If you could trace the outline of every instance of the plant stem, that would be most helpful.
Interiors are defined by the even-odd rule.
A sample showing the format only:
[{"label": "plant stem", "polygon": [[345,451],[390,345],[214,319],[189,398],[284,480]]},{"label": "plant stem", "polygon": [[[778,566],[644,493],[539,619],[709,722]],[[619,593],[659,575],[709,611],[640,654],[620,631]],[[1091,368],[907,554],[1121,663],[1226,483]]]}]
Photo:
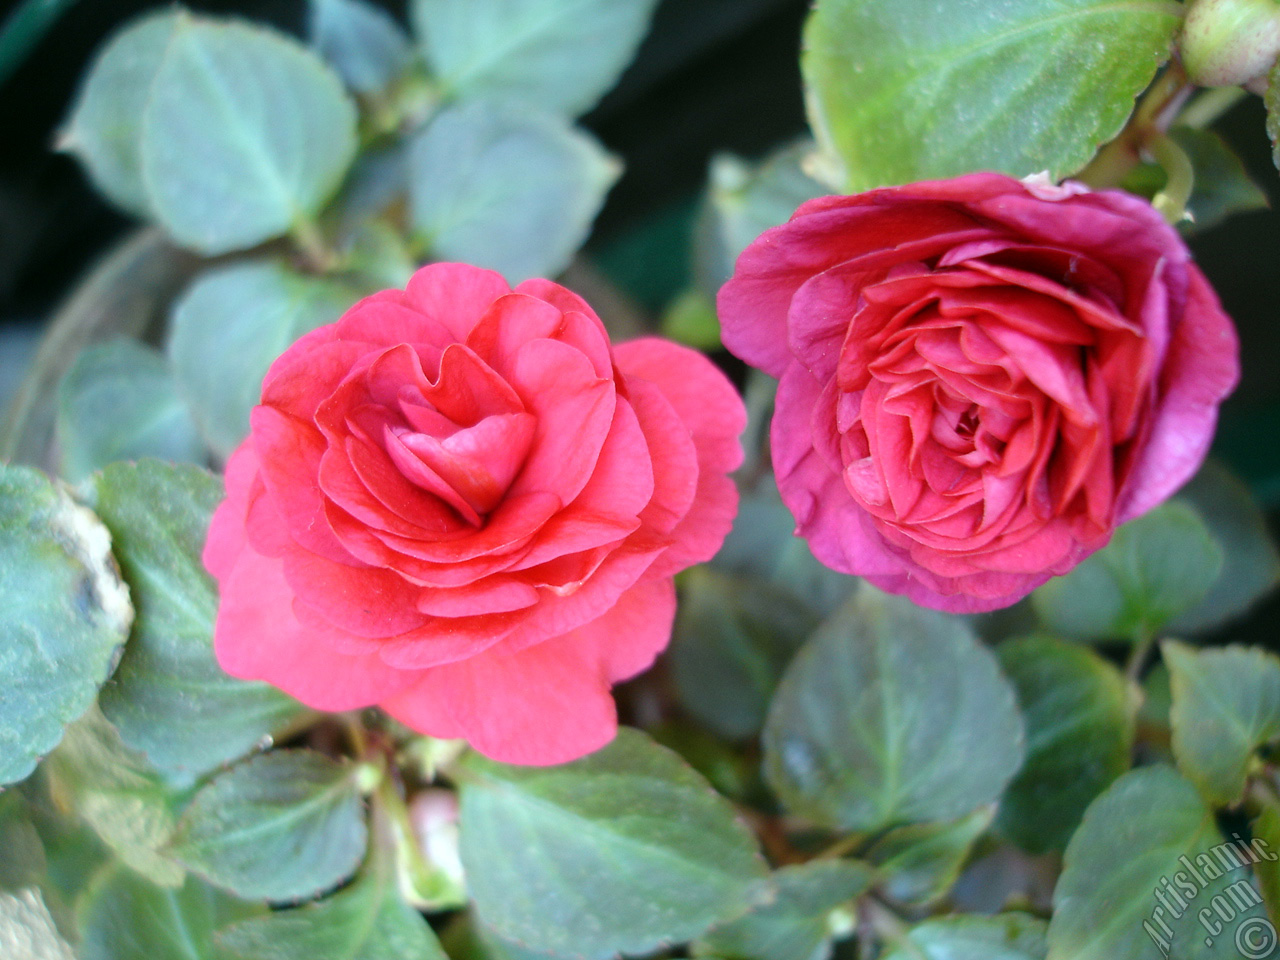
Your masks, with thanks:
[{"label": "plant stem", "polygon": [[1204,130],[1232,108],[1237,103],[1246,97],[1247,91],[1240,87],[1219,87],[1205,90],[1193,99],[1178,116],[1178,124]]},{"label": "plant stem", "polygon": [[1152,204],[1164,217],[1169,224],[1175,225],[1187,216],[1186,208],[1191,196],[1194,185],[1194,168],[1186,152],[1166,133],[1158,132],[1149,135],[1146,145],[1152,156],[1166,172],[1167,180],[1165,187],[1153,197]]},{"label": "plant stem", "polygon": [[1138,638],[1128,661],[1125,673],[1127,680],[1135,684],[1140,682],[1145,664],[1156,642],[1157,634],[1153,631],[1148,631]]},{"label": "plant stem", "polygon": [[1142,152],[1148,148],[1151,138],[1167,130],[1181,106],[1193,89],[1188,83],[1183,69],[1175,62],[1155,81],[1139,103],[1129,122],[1116,138],[1102,147],[1096,156],[1075,178],[1095,189],[1118,186],[1129,172],[1142,161]]}]

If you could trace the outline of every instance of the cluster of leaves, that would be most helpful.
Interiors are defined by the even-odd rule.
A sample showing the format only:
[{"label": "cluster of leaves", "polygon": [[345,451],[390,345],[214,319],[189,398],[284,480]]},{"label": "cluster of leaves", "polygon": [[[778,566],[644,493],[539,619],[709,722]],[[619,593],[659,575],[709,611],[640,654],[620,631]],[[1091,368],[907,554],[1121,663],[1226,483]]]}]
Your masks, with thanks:
[{"label": "cluster of leaves", "polygon": [[[764,376],[747,382],[750,424],[740,520],[716,562],[685,574],[675,640],[662,668],[630,691],[636,727],[587,759],[545,770],[505,766],[412,734],[377,713],[321,718],[273,689],[223,675],[211,651],[216,592],[199,558],[221,482],[201,465],[239,443],[265,366],[296,335],[332,319],[358,295],[400,281],[423,258],[463,258],[521,277],[561,270],[581,241],[618,167],[572,120],[595,102],[634,52],[653,0],[414,0],[412,35],[362,0],[312,0],[309,47],[259,26],[166,10],[130,25],[109,44],[86,79],[64,139],[105,194],[199,256],[195,278],[171,307],[164,352],[128,339],[81,351],[56,391],[56,466],[71,488],[22,466],[0,468],[0,785],[0,943],[19,957],[170,960],[546,960],[656,954],[740,960],[815,960],[826,956],[1002,960],[1239,956],[1229,932],[1208,943],[1194,911],[1154,913],[1180,865],[1247,839],[1280,849],[1280,782],[1270,749],[1280,737],[1280,659],[1264,650],[1174,642],[1217,635],[1280,580],[1280,558],[1248,489],[1213,462],[1171,503],[1122,529],[1108,548],[1001,616],[961,618],[921,610],[824,569],[810,556],[773,488],[764,447],[773,386]],[[1205,223],[1261,199],[1209,124],[1214,105],[1193,99],[1180,128],[1152,124],[1175,100],[1157,71],[1179,30],[1180,5],[1089,0],[949,0],[945,17],[934,0],[821,0],[808,22],[803,63],[815,140],[789,144],[757,165],[727,156],[714,161],[695,251],[697,284],[666,315],[667,332],[710,349],[719,341],[711,299],[741,248],[812,195],[979,169],[1115,176]],[[1204,879],[1193,900],[1237,904],[1236,921],[1280,914],[1280,870],[1267,858]]]},{"label": "cluster of leaves", "polygon": [[80,159],[99,191],[123,210],[159,226],[169,241],[209,261],[171,307],[164,354],[138,342],[110,342],[84,352],[62,383],[58,425],[60,472],[78,481],[97,463],[143,454],[200,460],[206,447],[226,457],[242,438],[269,362],[302,333],[334,320],[360,296],[405,282],[416,264],[429,260],[461,260],[500,271],[512,282],[562,272],[576,252],[622,167],[595,139],[572,123],[613,84],[644,34],[655,0],[459,4],[419,0],[412,5],[413,38],[380,8],[360,0],[311,0],[308,46],[267,27],[166,8],[128,24],[106,44],[85,79],[59,144]]}]

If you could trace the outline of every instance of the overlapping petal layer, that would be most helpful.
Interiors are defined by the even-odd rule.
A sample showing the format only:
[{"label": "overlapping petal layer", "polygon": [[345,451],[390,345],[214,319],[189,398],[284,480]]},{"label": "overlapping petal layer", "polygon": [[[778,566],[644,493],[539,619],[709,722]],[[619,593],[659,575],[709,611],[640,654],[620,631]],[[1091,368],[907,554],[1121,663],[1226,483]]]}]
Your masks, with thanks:
[{"label": "overlapping petal layer", "polygon": [[359,302],[339,322],[302,337],[271,366],[248,438],[227,465],[228,498],[214,515],[204,560],[222,588],[214,642],[223,668],[240,677],[266,680],[320,710],[379,705],[426,734],[465,738],[494,759],[555,764],[608,742],[617,724],[609,686],[646,668],[669,638],[674,605],[672,574],[715,553],[736,513],[736,491],[726,474],[739,464],[745,415],[737,392],[705,357],[665,341],[642,340],[613,349],[601,321],[580,297],[548,281],[529,281],[512,291],[497,274],[463,265],[437,264],[419,270],[404,291],[386,291]]}]

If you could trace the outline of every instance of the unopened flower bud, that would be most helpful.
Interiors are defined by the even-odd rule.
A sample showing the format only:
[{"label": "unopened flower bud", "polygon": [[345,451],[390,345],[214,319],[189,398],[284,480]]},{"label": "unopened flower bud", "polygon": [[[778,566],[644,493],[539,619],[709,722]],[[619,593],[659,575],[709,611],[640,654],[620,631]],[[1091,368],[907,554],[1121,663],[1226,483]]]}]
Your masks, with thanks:
[{"label": "unopened flower bud", "polygon": [[1195,0],[1186,14],[1180,42],[1182,60],[1190,81],[1201,86],[1224,86],[1254,84],[1269,73],[1280,55],[1280,0]]}]

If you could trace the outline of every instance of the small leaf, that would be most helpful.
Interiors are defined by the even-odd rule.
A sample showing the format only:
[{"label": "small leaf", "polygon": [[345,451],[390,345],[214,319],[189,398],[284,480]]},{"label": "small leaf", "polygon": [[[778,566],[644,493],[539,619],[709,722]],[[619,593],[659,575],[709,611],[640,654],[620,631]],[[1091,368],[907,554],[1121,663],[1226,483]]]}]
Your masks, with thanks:
[{"label": "small leaf", "polygon": [[883,960],[1046,960],[1046,924],[1038,918],[1022,913],[1005,913],[989,917],[959,915],[930,920],[916,926],[908,932],[905,943],[886,954]]},{"label": "small leaf", "polygon": [[425,918],[401,900],[389,863],[373,862],[351,885],[319,902],[242,921],[219,932],[216,942],[229,954],[249,960],[447,960]]},{"label": "small leaf", "polygon": [[1065,576],[1053,579],[1034,593],[1031,599],[1038,615],[1053,632],[1072,639],[1089,640],[1128,638],[1135,641],[1158,632],[1168,622],[1203,599],[1221,572],[1223,553],[1192,506],[1174,500],[1118,528],[1108,546],[1089,557]]},{"label": "small leaf", "polygon": [[460,98],[493,97],[522,100],[573,117],[586,112],[613,86],[643,38],[656,0],[470,0],[465,5],[447,0],[411,0],[411,14],[416,34],[431,68],[449,96]]},{"label": "small leaf", "polygon": [[181,886],[184,874],[182,868],[160,852],[171,839],[176,823],[175,809],[182,798],[147,764],[144,757],[123,745],[115,728],[95,709],[67,730],[66,738],[47,763],[53,797],[60,807],[75,811],[125,864],[158,885]]},{"label": "small leaf", "polygon": [[356,111],[336,75],[312,53],[282,33],[238,21],[222,22],[180,15],[143,112],[142,167],[152,212],[180,244],[210,256],[248,248],[275,237],[314,217],[338,186],[356,151]]},{"label": "small leaf", "polygon": [[890,898],[904,904],[929,904],[945,896],[955,884],[976,842],[987,830],[995,815],[994,805],[980,808],[968,816],[952,822],[909,825],[893,829],[877,840],[866,854],[878,867],[880,889]]},{"label": "small leaf", "polygon": [[738,256],[767,229],[785,223],[803,202],[832,192],[807,174],[801,165],[816,149],[812,141],[808,139],[779,148],[756,165],[730,154],[714,156],[710,168],[707,202],[698,227],[695,250],[695,270],[701,287],[711,298],[731,276]]},{"label": "small leaf", "polygon": [[1116,3],[1111,0],[1016,0],[995,4],[982,0],[957,0],[941,5],[931,0],[820,0],[806,25],[802,60],[810,122],[825,153],[844,167],[845,191],[851,193],[891,184],[951,177],[977,170],[996,170],[1020,177],[1045,170],[1056,180],[1083,167],[1100,145],[1116,136],[1132,111],[1134,101],[1167,57],[1182,14],[1177,3]]},{"label": "small leaf", "polygon": [[512,283],[536,276],[554,276],[564,269],[585,238],[605,196],[621,171],[620,165],[593,137],[568,125],[563,119],[540,113],[536,108],[478,101],[441,112],[413,143],[410,158],[410,214],[416,236],[439,258],[458,260],[501,271]]},{"label": "small leaf", "polygon": [[1242,162],[1225,140],[1218,133],[1178,125],[1169,131],[1169,135],[1186,153],[1195,171],[1194,189],[1188,204],[1188,212],[1193,216],[1193,226],[1196,231],[1210,229],[1233,214],[1263,209],[1268,206],[1267,195],[1249,176]]},{"label": "small leaf", "polygon": [[12,894],[0,891],[0,948],[4,949],[5,960],[75,960],[75,953],[61,936],[40,892],[35,889],[27,889]]},{"label": "small leaf", "polygon": [[246,903],[228,896],[192,877],[178,889],[157,888],[128,870],[116,868],[105,873],[94,883],[82,908],[82,940],[79,960],[222,960],[213,940],[214,932],[228,923],[263,913],[263,905]]},{"label": "small leaf", "polygon": [[357,93],[373,93],[384,89],[410,65],[413,54],[409,39],[391,16],[384,10],[363,0],[309,0],[309,39],[311,44],[337,71],[349,89]]},{"label": "small leaf", "polygon": [[1270,535],[1265,516],[1245,484],[1219,462],[1210,459],[1177,496],[1197,510],[1213,537],[1223,548],[1223,571],[1200,603],[1186,610],[1170,623],[1169,629],[1178,634],[1198,632],[1222,625],[1241,616],[1280,583],[1280,553]]},{"label": "small leaf", "polygon": [[262,380],[272,362],[298,337],[321,325],[334,321],[357,299],[357,292],[335,283],[308,278],[272,261],[247,261],[212,270],[198,279],[177,303],[172,318],[169,351],[179,389],[211,447],[226,458],[249,432],[249,412],[260,400]]},{"label": "small leaf", "polygon": [[870,833],[898,823],[956,819],[996,799],[1022,763],[1023,727],[1013,692],[990,652],[980,645],[962,620],[914,606],[908,601],[865,588],[817,630],[788,668],[770,710],[764,733],[766,778],[788,808],[824,826]]},{"label": "small leaf", "polygon": [[241,756],[301,711],[299,704],[266,684],[243,682],[224,673],[214,657],[212,637],[217,600],[216,587],[202,565],[201,554],[212,511],[224,496],[222,482],[200,468],[147,462],[112,465],[92,480],[93,505],[111,531],[126,580],[131,584],[137,611],[133,634],[111,683],[101,693],[101,707],[128,746],[144,752],[157,770],[185,783]]},{"label": "small leaf", "polygon": [[1180,769],[1201,791],[1208,801],[1217,805],[1233,804],[1241,796],[1256,750],[1280,737],[1280,658],[1260,649],[1236,646],[1199,651],[1168,640],[1161,647],[1170,674],[1172,694],[1171,722],[1173,751]]},{"label": "small leaf", "polygon": [[359,787],[350,767],[305,750],[280,750],[256,756],[217,777],[199,791],[183,814],[170,849],[173,857],[214,883],[244,898],[283,901],[304,899],[337,885],[356,869],[365,852],[367,833]]},{"label": "small leaf", "polygon": [[770,700],[788,662],[819,621],[816,615],[788,594],[762,580],[746,575],[728,576],[708,567],[699,567],[686,573],[670,656],[677,691],[688,710],[711,729],[732,740],[755,736],[763,725]]},{"label": "small leaf", "polygon": [[502,937],[537,951],[574,956],[648,952],[660,944],[690,940],[714,924],[747,910],[766,871],[750,832],[734,815],[733,809],[681,760],[640,733],[624,727],[610,746],[571,764],[545,768],[507,766],[472,757],[466,768],[461,805],[461,852],[471,894],[482,921]]},{"label": "small leaf", "polygon": [[65,725],[85,713],[113,668],[134,616],[127,587],[122,583],[110,551],[110,535],[99,519],[34,469],[0,464],[0,633],[5,639],[0,645],[0,785],[23,779],[33,770],[38,758],[60,742]]},{"label": "small leaf", "polygon": [[1120,778],[1090,806],[1065,852],[1063,871],[1054,892],[1048,960],[1159,960],[1168,956],[1180,960],[1239,960],[1230,928],[1218,934],[1202,925],[1198,911],[1224,895],[1243,908],[1246,900],[1259,906],[1241,909],[1233,925],[1261,912],[1260,901],[1242,867],[1246,862],[1233,845],[1223,843],[1213,816],[1192,785],[1169,767],[1161,765],[1131,771]]},{"label": "small leaf", "polygon": [[1090,802],[1129,767],[1135,733],[1133,709],[1124,678],[1116,668],[1088,649],[1050,638],[1036,637],[1005,642],[996,650],[1002,666],[1017,691],[1027,729],[1027,758],[1021,770],[1007,790],[1001,804],[999,824],[1002,831],[1021,847],[1035,854],[1065,847]]},{"label": "small leaf", "polygon": [[64,131],[59,138],[59,147],[75,154],[87,170],[95,186],[117,206],[141,218],[150,214],[150,203],[143,180],[141,150],[143,111],[181,14],[168,10],[144,14],[115,33],[97,56],[86,75]]},{"label": "small leaf", "polygon": [[816,860],[801,865],[781,868],[773,873],[771,879],[776,889],[776,898],[768,905],[755,908],[742,917],[712,929],[694,947],[694,955],[710,955],[748,960],[808,960],[829,955],[831,936],[829,917],[831,912],[862,894],[871,884],[873,872],[866,864],[847,860]]},{"label": "small leaf", "polygon": [[1280,807],[1273,803],[1268,803],[1251,826],[1252,838],[1250,848],[1255,859],[1254,868],[1256,881],[1264,901],[1268,915],[1273,923],[1280,922]]},{"label": "small leaf", "polygon": [[178,396],[167,360],[152,348],[133,340],[121,339],[88,348],[74,362],[59,385],[57,434],[62,476],[75,483],[110,462],[153,456],[164,460],[201,462],[206,451],[186,406]]}]

